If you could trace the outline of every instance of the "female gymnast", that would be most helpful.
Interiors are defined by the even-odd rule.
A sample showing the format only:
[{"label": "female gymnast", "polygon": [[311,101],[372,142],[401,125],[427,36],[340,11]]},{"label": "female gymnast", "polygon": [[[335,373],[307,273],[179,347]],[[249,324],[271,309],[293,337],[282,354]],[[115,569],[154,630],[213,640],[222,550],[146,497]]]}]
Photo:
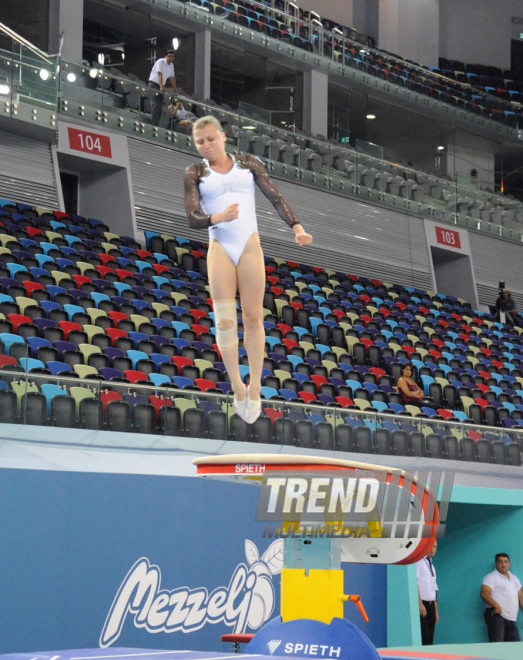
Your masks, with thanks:
[{"label": "female gymnast", "polygon": [[[262,162],[252,155],[229,155],[225,150],[226,137],[219,122],[212,115],[198,119],[193,126],[193,139],[202,160],[188,167],[185,173],[185,203],[190,226],[194,228],[209,228],[209,244],[207,266],[215,319],[216,338],[234,393],[234,406],[240,417],[249,423],[253,423],[261,413],[261,376],[264,357],[265,335],[263,323],[263,300],[265,289],[264,259],[258,234],[255,205],[255,182],[271,202],[281,217],[294,230],[296,243],[302,247],[312,242],[312,236],[307,234],[269,177]],[[240,294],[244,332],[244,345],[247,352],[250,370],[249,387],[245,388],[239,372],[236,297],[237,288]]]}]

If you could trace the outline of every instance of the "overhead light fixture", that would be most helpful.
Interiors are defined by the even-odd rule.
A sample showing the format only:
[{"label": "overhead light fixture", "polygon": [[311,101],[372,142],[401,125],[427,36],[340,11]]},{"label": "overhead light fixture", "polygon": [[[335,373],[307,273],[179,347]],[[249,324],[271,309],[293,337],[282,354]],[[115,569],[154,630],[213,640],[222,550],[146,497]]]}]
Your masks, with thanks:
[{"label": "overhead light fixture", "polygon": [[172,39],[172,46],[175,51],[178,50],[180,43],[179,39],[175,37],[175,38]]},{"label": "overhead light fixture", "polygon": [[0,84],[0,95],[7,95],[10,93],[10,89],[9,85],[5,84]]},{"label": "overhead light fixture", "polygon": [[256,128],[256,126],[254,125],[245,125],[241,127],[241,128],[245,130],[255,130]]},{"label": "overhead light fixture", "polygon": [[98,63],[103,66],[105,62],[105,57],[104,53],[99,53],[98,56]]},{"label": "overhead light fixture", "polygon": [[437,150],[441,151],[445,149],[445,147],[441,145],[437,147]]},{"label": "overhead light fixture", "polygon": [[94,79],[95,78],[98,76],[98,70],[95,68],[91,68],[89,72],[89,76]]},{"label": "overhead light fixture", "polygon": [[371,119],[371,120],[376,118],[377,117],[373,114],[367,114],[366,117],[367,119]]},{"label": "overhead light fixture", "polygon": [[71,72],[67,74],[67,78],[68,82],[73,83],[76,81],[76,75],[72,72]]},{"label": "overhead light fixture", "polygon": [[45,70],[46,69],[41,69],[39,72],[41,79],[45,81],[49,79],[50,75],[49,71]]}]

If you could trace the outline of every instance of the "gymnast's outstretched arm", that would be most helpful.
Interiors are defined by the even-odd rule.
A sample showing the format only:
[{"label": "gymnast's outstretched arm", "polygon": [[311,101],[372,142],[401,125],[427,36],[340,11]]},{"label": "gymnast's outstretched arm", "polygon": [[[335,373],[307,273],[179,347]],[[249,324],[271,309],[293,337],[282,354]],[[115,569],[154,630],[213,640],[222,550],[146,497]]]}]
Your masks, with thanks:
[{"label": "gymnast's outstretched arm", "polygon": [[301,224],[297,219],[294,213],[269,176],[263,164],[257,157],[248,154],[238,158],[244,167],[248,167],[251,171],[255,181],[260,189],[273,205],[280,216],[294,231],[296,244],[304,246],[311,244],[313,239],[311,235],[307,234]]},{"label": "gymnast's outstretched arm", "polygon": [[269,176],[263,163],[257,157],[247,154],[242,157],[245,161],[252,173],[256,184],[272,204],[282,219],[291,227],[300,224],[292,210]]}]

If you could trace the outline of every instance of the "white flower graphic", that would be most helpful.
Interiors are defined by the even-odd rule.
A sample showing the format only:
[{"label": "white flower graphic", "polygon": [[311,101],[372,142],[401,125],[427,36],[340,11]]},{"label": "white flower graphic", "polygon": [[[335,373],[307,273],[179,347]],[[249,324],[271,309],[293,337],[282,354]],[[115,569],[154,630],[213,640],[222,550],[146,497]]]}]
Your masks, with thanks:
[{"label": "white flower graphic", "polygon": [[274,609],[275,599],[275,591],[272,582],[272,577],[279,574],[283,566],[283,539],[278,539],[271,544],[260,559],[259,552],[255,544],[249,540],[245,540],[245,553],[249,568],[249,573],[256,573],[256,579],[247,619],[247,625],[252,629],[257,629],[269,619]]}]

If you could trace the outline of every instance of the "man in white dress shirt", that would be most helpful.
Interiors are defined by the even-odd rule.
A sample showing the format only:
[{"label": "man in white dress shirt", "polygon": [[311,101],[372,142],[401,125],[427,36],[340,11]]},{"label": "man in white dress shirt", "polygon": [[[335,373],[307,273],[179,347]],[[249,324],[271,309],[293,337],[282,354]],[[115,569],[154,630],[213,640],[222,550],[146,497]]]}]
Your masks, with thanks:
[{"label": "man in white dress shirt", "polygon": [[437,597],[436,569],[431,562],[437,550],[437,541],[435,541],[429,553],[422,559],[416,563],[416,575],[417,579],[419,603],[422,645],[433,645],[435,626],[439,620]]},{"label": "man in white dress shirt", "polygon": [[487,606],[484,612],[484,616],[488,631],[489,642],[520,641],[520,636],[516,624],[520,605],[523,609],[523,592],[520,580],[509,571],[510,561],[508,554],[499,552],[495,557],[495,570],[485,576],[482,582],[480,594]]},{"label": "man in white dress shirt", "polygon": [[174,93],[177,93],[177,87],[173,62],[174,62],[175,50],[168,50],[164,58],[161,58],[156,61],[151,71],[149,78],[149,86],[158,91],[152,97],[151,123],[156,126],[159,124],[160,119],[164,102],[164,91],[167,80],[170,80]]}]

